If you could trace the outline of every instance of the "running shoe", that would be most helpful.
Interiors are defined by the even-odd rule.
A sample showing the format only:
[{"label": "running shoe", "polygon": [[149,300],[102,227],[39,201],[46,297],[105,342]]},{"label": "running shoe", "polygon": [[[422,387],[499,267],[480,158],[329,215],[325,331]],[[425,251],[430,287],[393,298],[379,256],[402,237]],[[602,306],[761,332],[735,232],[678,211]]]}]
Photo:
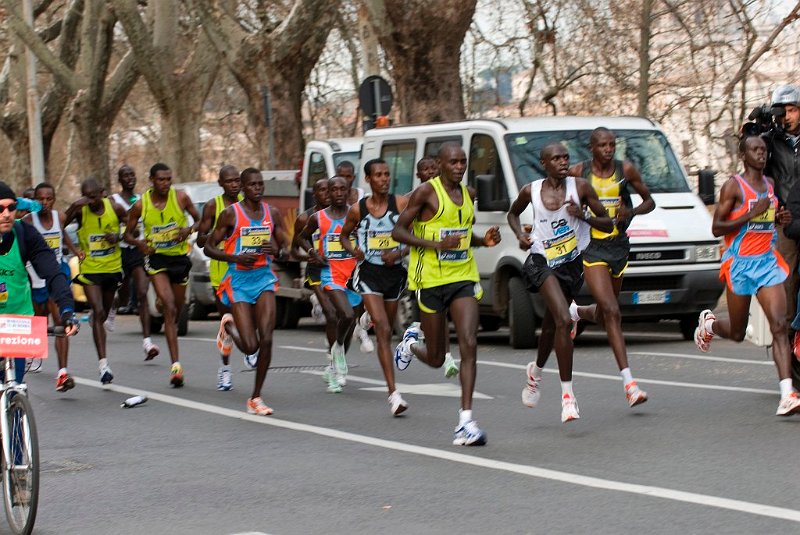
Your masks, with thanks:
[{"label": "running shoe", "polygon": [[366,311],[359,317],[358,324],[364,331],[368,331],[372,327],[373,323],[369,314],[370,313]]},{"label": "running shoe", "polygon": [[625,390],[626,398],[631,408],[641,404],[648,400],[647,393],[639,388],[635,380],[625,385]]},{"label": "running shoe", "polygon": [[100,368],[99,372],[100,380],[102,384],[110,384],[113,380],[114,376],[110,367],[106,365]]},{"label": "running shoe", "polygon": [[375,347],[368,334],[367,330],[364,329],[357,323],[354,333],[358,338],[360,342],[360,346],[359,348],[362,353],[369,353],[374,351]]},{"label": "running shoe", "polygon": [[406,330],[401,341],[396,348],[394,358],[396,366],[400,371],[407,369],[413,358],[413,354],[410,345],[420,340],[422,332],[421,331],[419,322],[413,322]]},{"label": "running shoe", "polygon": [[578,324],[580,320],[577,314],[577,305],[574,300],[573,300],[569,308],[571,318],[572,322],[570,333],[570,338],[574,340],[577,336]]},{"label": "running shoe", "polygon": [[260,416],[267,416],[273,414],[273,409],[266,405],[261,397],[247,399],[247,413]]},{"label": "running shoe", "polygon": [[311,315],[316,324],[324,324],[326,321],[325,315],[316,295],[312,294],[310,297],[310,301],[312,305]]},{"label": "running shoe", "polygon": [[486,433],[482,431],[474,420],[470,420],[462,426],[458,426],[455,430],[454,435],[453,445],[470,446],[480,446],[485,445],[487,441],[487,437]]},{"label": "running shoe", "polygon": [[143,341],[143,351],[145,355],[145,361],[152,360],[160,354],[160,350],[158,346],[154,344],[151,340],[147,339]]},{"label": "running shoe", "polygon": [[564,423],[575,420],[580,418],[579,413],[577,402],[573,396],[571,396],[567,393],[565,393],[562,398],[562,412],[561,419],[562,423]]},{"label": "running shoe", "polygon": [[115,320],[117,312],[116,308],[112,307],[108,314],[107,318],[104,322],[104,327],[107,332],[113,332],[115,328]]},{"label": "running shoe", "polygon": [[795,357],[800,356],[800,331],[796,331],[793,336],[792,350],[794,355],[797,356]]},{"label": "running shoe", "polygon": [[789,416],[795,414],[800,413],[800,396],[797,392],[793,392],[782,398],[776,413],[777,416]]},{"label": "running shoe", "polygon": [[323,378],[327,384],[327,389],[326,389],[328,393],[342,393],[342,387],[339,383],[337,379],[337,374],[332,366],[328,366],[323,373]]},{"label": "running shoe", "polygon": [[698,326],[695,331],[694,338],[695,343],[698,349],[703,352],[708,352],[710,348],[710,344],[713,338],[713,333],[708,332],[705,326],[707,320],[711,319],[713,322],[716,318],[712,311],[708,309],[701,312],[698,318]]},{"label": "running shoe", "polygon": [[73,378],[67,373],[66,372],[58,374],[56,381],[56,391],[60,392],[64,392],[73,388],[74,388],[75,384]]},{"label": "running shoe", "polygon": [[541,378],[535,378],[533,373],[534,367],[536,363],[533,361],[528,364],[526,370],[527,382],[522,392],[522,403],[529,408],[535,408],[537,405],[541,395],[540,383]]},{"label": "running shoe", "polygon": [[408,407],[407,401],[405,401],[396,389],[388,398],[388,402],[390,406],[391,411],[394,416],[398,416],[405,411]]},{"label": "running shoe", "polygon": [[338,342],[334,342],[331,348],[331,353],[336,374],[344,376],[348,373],[348,368],[346,360],[345,350],[344,346],[340,345]]},{"label": "running shoe", "polygon": [[250,355],[244,355],[243,360],[245,367],[252,370],[257,367],[258,356],[258,352]]},{"label": "running shoe", "polygon": [[228,391],[233,390],[231,369],[230,366],[226,366],[222,365],[218,370],[218,379],[217,390],[222,391]]},{"label": "running shoe", "polygon": [[181,364],[176,362],[172,365],[170,373],[170,383],[173,387],[178,388],[184,386],[184,374],[183,369]]},{"label": "running shoe", "polygon": [[446,378],[451,378],[455,376],[459,373],[459,368],[454,359],[451,353],[447,352],[445,356],[444,367],[444,374]]},{"label": "running shoe", "polygon": [[222,356],[226,357],[230,355],[234,346],[232,338],[225,329],[226,324],[234,322],[232,314],[227,313],[222,316],[216,340],[218,350]]},{"label": "running shoe", "polygon": [[576,338],[578,329],[578,325],[579,321],[574,321],[573,319],[571,326],[570,334],[570,338],[573,340]]}]

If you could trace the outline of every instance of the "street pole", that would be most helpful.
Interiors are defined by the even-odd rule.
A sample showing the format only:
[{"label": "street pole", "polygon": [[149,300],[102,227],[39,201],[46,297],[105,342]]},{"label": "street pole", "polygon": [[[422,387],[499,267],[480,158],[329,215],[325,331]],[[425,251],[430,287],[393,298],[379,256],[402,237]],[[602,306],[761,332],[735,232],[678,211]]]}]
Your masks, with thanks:
[{"label": "street pole", "polygon": [[[36,56],[30,48],[26,46],[27,102],[27,114],[30,152],[31,182],[32,187],[45,180],[44,163],[44,156],[41,121],[41,111],[37,88],[37,75]],[[23,15],[26,23],[33,29],[34,23],[32,0],[23,0]]]},{"label": "street pole", "polygon": [[274,153],[274,132],[272,126],[272,111],[268,86],[262,86],[261,88],[264,110],[264,116],[265,124],[268,129],[268,153],[269,169],[276,169]]}]

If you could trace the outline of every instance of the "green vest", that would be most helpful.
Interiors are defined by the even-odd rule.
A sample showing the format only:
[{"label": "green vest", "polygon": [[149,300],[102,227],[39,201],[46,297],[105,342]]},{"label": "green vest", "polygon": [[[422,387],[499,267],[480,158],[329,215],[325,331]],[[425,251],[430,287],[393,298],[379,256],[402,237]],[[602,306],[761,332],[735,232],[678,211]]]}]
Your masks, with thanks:
[{"label": "green vest", "polygon": [[463,203],[459,206],[453,202],[441,182],[441,178],[437,176],[429,181],[436,193],[439,207],[437,213],[428,221],[413,220],[412,231],[415,236],[428,240],[441,241],[446,235],[455,234],[462,236],[457,248],[453,250],[438,250],[431,248],[411,247],[408,275],[408,287],[412,290],[442,286],[447,284],[466,281],[479,282],[480,278],[470,245],[474,216],[474,208],[468,189],[461,183]]},{"label": "green vest", "polygon": [[163,209],[156,208],[151,199],[152,187],[142,195],[142,216],[145,238],[148,244],[154,248],[156,253],[171,256],[185,255],[189,253],[190,247],[189,241],[177,242],[177,235],[180,229],[186,227],[188,222],[186,215],[179,205],[177,198],[177,193],[174,188],[170,188],[167,201]]},{"label": "green vest", "polygon": [[[219,260],[211,259],[209,269],[211,286],[218,289],[228,269],[228,263]],[[220,215],[225,208],[225,205],[223,195],[219,195],[214,198],[215,204],[215,211],[214,222],[212,226],[212,232],[215,227]],[[239,201],[243,200],[244,196],[240,192],[238,196]],[[218,246],[224,243],[223,241]]]},{"label": "green vest", "polygon": [[121,255],[119,242],[109,243],[105,238],[105,234],[120,234],[120,222],[109,199],[103,199],[103,213],[99,215],[91,211],[90,207],[86,205],[81,208],[81,223],[77,233],[80,247],[86,256],[80,264],[80,274],[114,273],[122,271]]},{"label": "green vest", "polygon": [[14,241],[9,251],[4,255],[0,255],[0,314],[34,315],[32,301],[30,283],[26,269],[21,257],[16,229],[12,228]]}]

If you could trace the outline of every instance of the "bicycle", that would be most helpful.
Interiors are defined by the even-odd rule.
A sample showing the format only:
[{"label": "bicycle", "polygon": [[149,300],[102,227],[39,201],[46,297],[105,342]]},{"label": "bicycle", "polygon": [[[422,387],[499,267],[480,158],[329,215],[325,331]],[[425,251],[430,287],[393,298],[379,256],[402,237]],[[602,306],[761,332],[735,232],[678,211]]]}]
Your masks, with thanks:
[{"label": "bicycle", "polygon": [[[0,468],[2,479],[3,501],[8,524],[15,535],[28,535],[32,532],[38,508],[40,469],[38,434],[31,404],[27,394],[27,385],[17,380],[15,365],[22,365],[24,374],[25,359],[14,357],[3,357],[3,375],[0,387]],[[65,336],[64,327],[52,327],[47,329],[48,336]]]}]

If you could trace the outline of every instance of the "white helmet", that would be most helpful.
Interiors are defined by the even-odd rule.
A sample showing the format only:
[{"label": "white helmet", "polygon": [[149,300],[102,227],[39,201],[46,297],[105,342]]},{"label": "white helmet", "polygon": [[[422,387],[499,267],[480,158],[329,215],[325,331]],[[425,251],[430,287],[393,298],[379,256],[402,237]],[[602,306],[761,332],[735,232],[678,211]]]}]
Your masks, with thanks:
[{"label": "white helmet", "polygon": [[794,85],[787,84],[778,87],[772,94],[772,107],[779,106],[792,105],[796,106],[800,105],[800,88]]}]

